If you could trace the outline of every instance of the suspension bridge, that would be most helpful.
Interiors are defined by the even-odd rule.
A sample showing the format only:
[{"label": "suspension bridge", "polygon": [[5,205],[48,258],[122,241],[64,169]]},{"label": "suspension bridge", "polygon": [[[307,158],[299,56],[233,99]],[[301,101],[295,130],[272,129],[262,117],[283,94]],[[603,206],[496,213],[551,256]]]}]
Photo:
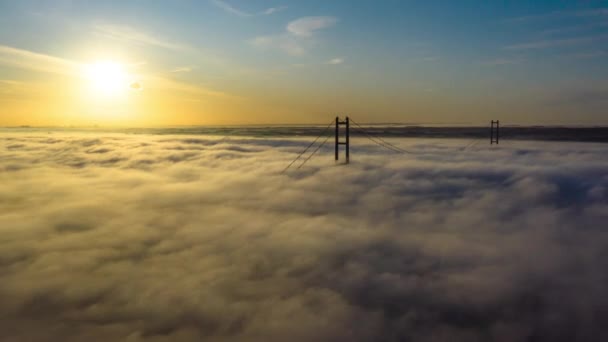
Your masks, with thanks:
[{"label": "suspension bridge", "polygon": [[[415,152],[401,148],[391,143],[384,139],[378,134],[374,134],[353,119],[347,116],[343,121],[338,116],[320,131],[318,136],[288,164],[282,172],[284,173],[293,168],[300,169],[319,152],[319,150],[331,139],[330,129],[333,124],[335,135],[335,160],[338,161],[340,153],[340,146],[344,146],[345,156],[345,162],[348,164],[350,160],[350,147],[351,127],[356,132],[376,145],[382,148],[398,154],[416,154]],[[490,145],[499,144],[500,138],[500,122],[492,120],[490,128]],[[469,149],[475,146],[483,140],[482,138],[475,138],[466,144],[461,150],[462,151]],[[324,136],[325,140],[321,140]]]}]

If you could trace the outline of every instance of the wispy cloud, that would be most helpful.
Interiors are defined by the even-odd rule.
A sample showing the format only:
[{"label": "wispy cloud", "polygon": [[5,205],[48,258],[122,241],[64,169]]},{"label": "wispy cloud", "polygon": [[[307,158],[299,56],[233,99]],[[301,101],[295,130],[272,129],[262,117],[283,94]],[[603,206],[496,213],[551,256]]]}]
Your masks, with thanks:
[{"label": "wispy cloud", "polygon": [[[608,38],[608,33],[603,29],[606,25],[608,14],[608,9],[604,8],[568,11],[560,11],[510,18],[506,22],[529,25],[532,30],[532,37],[527,37],[529,41],[502,46],[503,50],[521,52],[552,49],[562,57],[572,59],[596,58],[605,55],[601,49],[596,49],[596,46],[604,44]],[[489,65],[515,64],[510,62],[506,63],[485,63]],[[575,52],[575,50],[585,49],[589,52]]]},{"label": "wispy cloud", "polygon": [[257,47],[266,48],[275,48],[281,50],[286,53],[290,55],[295,56],[303,55],[306,50],[302,43],[292,36],[287,34],[282,34],[278,35],[260,36],[251,40],[251,44]]},{"label": "wispy cloud", "polygon": [[505,19],[506,24],[507,23],[518,23],[530,21],[547,19],[552,18],[556,18],[564,15],[564,12],[551,12],[542,14],[534,15],[527,15],[509,18]]},{"label": "wispy cloud", "polygon": [[270,15],[287,9],[289,7],[285,6],[280,6],[278,7],[272,7],[267,9],[262,12],[265,15]]},{"label": "wispy cloud", "polygon": [[339,19],[329,16],[320,16],[316,17],[304,17],[290,22],[286,27],[286,32],[280,34],[261,36],[256,37],[250,41],[251,44],[258,47],[278,49],[290,55],[295,56],[303,55],[306,51],[306,47],[314,43],[313,36],[319,31],[330,27],[336,24]]},{"label": "wispy cloud", "polygon": [[[82,77],[84,64],[79,62],[21,49],[0,45],[0,65],[6,65],[18,68],[45,73],[57,74],[78,77]],[[146,84],[158,88],[165,88],[192,94],[219,97],[238,97],[224,92],[215,90],[205,86],[177,81],[169,78],[146,74],[135,77],[141,80]],[[16,83],[10,83],[11,87],[17,85]],[[142,83],[139,83],[139,87],[142,88]],[[185,72],[185,68],[182,68],[182,72]]]},{"label": "wispy cloud", "polygon": [[580,37],[561,39],[553,39],[543,40],[519,44],[509,45],[502,48],[508,50],[522,50],[541,49],[559,47],[565,47],[569,46],[587,44],[606,40],[608,39],[608,35],[604,34],[605,35],[600,35]]},{"label": "wispy cloud", "polygon": [[7,101],[14,100],[20,96],[27,94],[31,96],[34,95],[33,92],[41,90],[40,89],[39,85],[32,82],[25,82],[16,80],[6,79],[0,79],[0,101]]},{"label": "wispy cloud", "polygon": [[181,67],[177,67],[170,71],[173,73],[186,73],[190,72],[195,68],[188,66],[185,66]]},{"label": "wispy cloud", "polygon": [[252,14],[238,9],[235,7],[224,1],[218,0],[211,0],[211,3],[218,7],[219,8],[227,12],[238,16],[245,17],[252,16]]},{"label": "wispy cloud", "polygon": [[572,59],[590,59],[604,57],[608,56],[608,51],[589,51],[587,52],[581,52],[565,55],[564,57]]},{"label": "wispy cloud", "polygon": [[296,36],[303,37],[311,37],[316,31],[330,27],[337,23],[337,18],[329,16],[318,16],[314,17],[305,17],[295,20],[291,22],[287,25],[287,31]]},{"label": "wispy cloud", "polygon": [[497,66],[512,65],[521,63],[521,59],[519,58],[498,58],[490,60],[489,60],[482,62],[483,65],[488,66]]},{"label": "wispy cloud", "polygon": [[281,6],[268,8],[260,12],[254,13],[245,11],[234,6],[225,1],[219,0],[211,0],[212,4],[228,13],[241,17],[251,17],[261,15],[271,15],[284,10],[287,9],[287,6]]},{"label": "wispy cloud", "polygon": [[597,8],[595,9],[582,10],[572,11],[556,11],[540,14],[531,15],[527,15],[516,17],[506,19],[506,22],[523,22],[543,20],[553,19],[557,18],[576,17],[608,17],[608,8]]},{"label": "wispy cloud", "polygon": [[174,43],[168,40],[164,40],[154,36],[135,29],[131,27],[127,26],[108,24],[95,24],[93,28],[94,33],[105,37],[137,44],[151,45],[174,50],[181,50],[186,49],[186,46]]},{"label": "wispy cloud", "polygon": [[8,65],[19,68],[47,73],[61,74],[66,75],[73,75],[77,74],[81,71],[82,65],[80,63],[66,59],[30,51],[3,45],[0,45],[0,64]]},{"label": "wispy cloud", "polygon": [[608,17],[608,8],[595,8],[597,9],[583,10],[574,12],[575,17],[576,16],[583,17]]},{"label": "wispy cloud", "polygon": [[342,58],[334,58],[330,60],[325,64],[336,65],[342,64],[344,63],[344,59]]},{"label": "wispy cloud", "polygon": [[587,31],[595,28],[601,25],[598,23],[592,23],[590,24],[580,25],[563,27],[563,26],[558,27],[544,30],[539,32],[539,36],[560,36],[568,34],[574,34]]},{"label": "wispy cloud", "polygon": [[174,80],[170,78],[159,76],[147,76],[142,78],[143,81],[151,87],[155,87],[159,88],[172,90],[191,95],[228,98],[232,98],[235,99],[240,97],[223,91],[213,89],[204,85],[187,83]]}]

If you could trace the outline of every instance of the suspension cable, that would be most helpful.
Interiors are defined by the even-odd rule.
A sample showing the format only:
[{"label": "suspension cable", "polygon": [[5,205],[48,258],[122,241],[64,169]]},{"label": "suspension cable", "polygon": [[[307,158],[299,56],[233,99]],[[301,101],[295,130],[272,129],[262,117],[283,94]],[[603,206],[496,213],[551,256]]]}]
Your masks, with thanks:
[{"label": "suspension cable", "polygon": [[363,133],[367,135],[367,136],[371,141],[376,140],[380,143],[376,142],[376,143],[387,148],[403,153],[412,153],[410,152],[405,150],[385,140],[378,136],[373,136],[366,131],[362,126],[353,120],[351,119],[355,125],[359,127],[359,129],[364,132]]},{"label": "suspension cable", "polygon": [[412,154],[412,152],[403,149],[390,143],[383,139],[382,138],[373,136],[366,131],[362,126],[352,119],[349,119],[358,127],[354,127],[363,133],[369,139],[373,142],[383,147],[393,151],[394,152]]},{"label": "suspension cable", "polygon": [[299,165],[297,169],[299,169],[307,162],[319,151],[321,147],[325,145],[331,136],[332,135],[328,135],[326,139],[314,150],[312,154],[311,154]]},{"label": "suspension cable", "polygon": [[281,173],[285,173],[295,162],[301,158],[301,156],[305,154],[322,136],[326,133],[329,128],[334,122],[333,119],[324,129],[319,136],[317,136],[315,140],[306,147]]},{"label": "suspension cable", "polygon": [[376,144],[393,152],[399,153],[403,153],[402,152],[389,146],[382,143],[383,142],[378,141],[373,137],[367,133],[367,132],[356,127],[352,127],[359,132],[360,132],[365,135],[365,137],[369,139],[372,142]]},{"label": "suspension cable", "polygon": [[473,147],[483,140],[482,138],[476,138],[472,140],[467,144],[467,145],[461,148],[461,151],[464,151],[468,149]]}]

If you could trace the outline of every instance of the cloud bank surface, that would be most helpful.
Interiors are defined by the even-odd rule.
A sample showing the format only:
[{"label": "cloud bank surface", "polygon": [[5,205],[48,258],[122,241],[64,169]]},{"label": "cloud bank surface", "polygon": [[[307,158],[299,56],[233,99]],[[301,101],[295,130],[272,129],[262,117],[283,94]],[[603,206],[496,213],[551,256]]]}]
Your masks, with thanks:
[{"label": "cloud bank surface", "polygon": [[294,139],[273,139],[59,133],[22,133],[0,135],[0,339],[15,341],[190,341],[194,340],[297,341],[576,341],[607,340],[608,276],[608,146],[596,144],[518,142],[492,149],[483,147],[462,150],[463,142],[446,140],[393,140],[399,146],[415,152],[410,155],[391,155],[355,139],[350,166],[334,165],[329,149],[302,168],[286,174],[279,173],[308,142]]}]

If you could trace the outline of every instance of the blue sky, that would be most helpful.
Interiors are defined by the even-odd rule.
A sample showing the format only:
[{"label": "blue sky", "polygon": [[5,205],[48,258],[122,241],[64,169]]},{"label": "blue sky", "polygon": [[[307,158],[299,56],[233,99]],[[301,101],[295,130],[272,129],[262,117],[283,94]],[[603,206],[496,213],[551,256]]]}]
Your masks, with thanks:
[{"label": "blue sky", "polygon": [[[207,108],[195,105],[184,106],[185,115],[174,123],[316,122],[336,111],[357,115],[369,121],[432,122],[484,122],[495,117],[515,123],[553,123],[608,124],[604,109],[608,103],[608,7],[607,1],[517,1],[501,2],[479,1],[286,1],[209,0],[205,1],[0,1],[0,46],[81,63],[97,59],[118,60],[129,65],[141,65],[139,73],[160,75],[174,82],[232,95],[242,101],[209,100]],[[0,78],[8,82],[52,81],[52,77],[25,62],[15,61],[15,51],[7,53],[0,50]],[[41,119],[45,113],[29,113]]]}]

